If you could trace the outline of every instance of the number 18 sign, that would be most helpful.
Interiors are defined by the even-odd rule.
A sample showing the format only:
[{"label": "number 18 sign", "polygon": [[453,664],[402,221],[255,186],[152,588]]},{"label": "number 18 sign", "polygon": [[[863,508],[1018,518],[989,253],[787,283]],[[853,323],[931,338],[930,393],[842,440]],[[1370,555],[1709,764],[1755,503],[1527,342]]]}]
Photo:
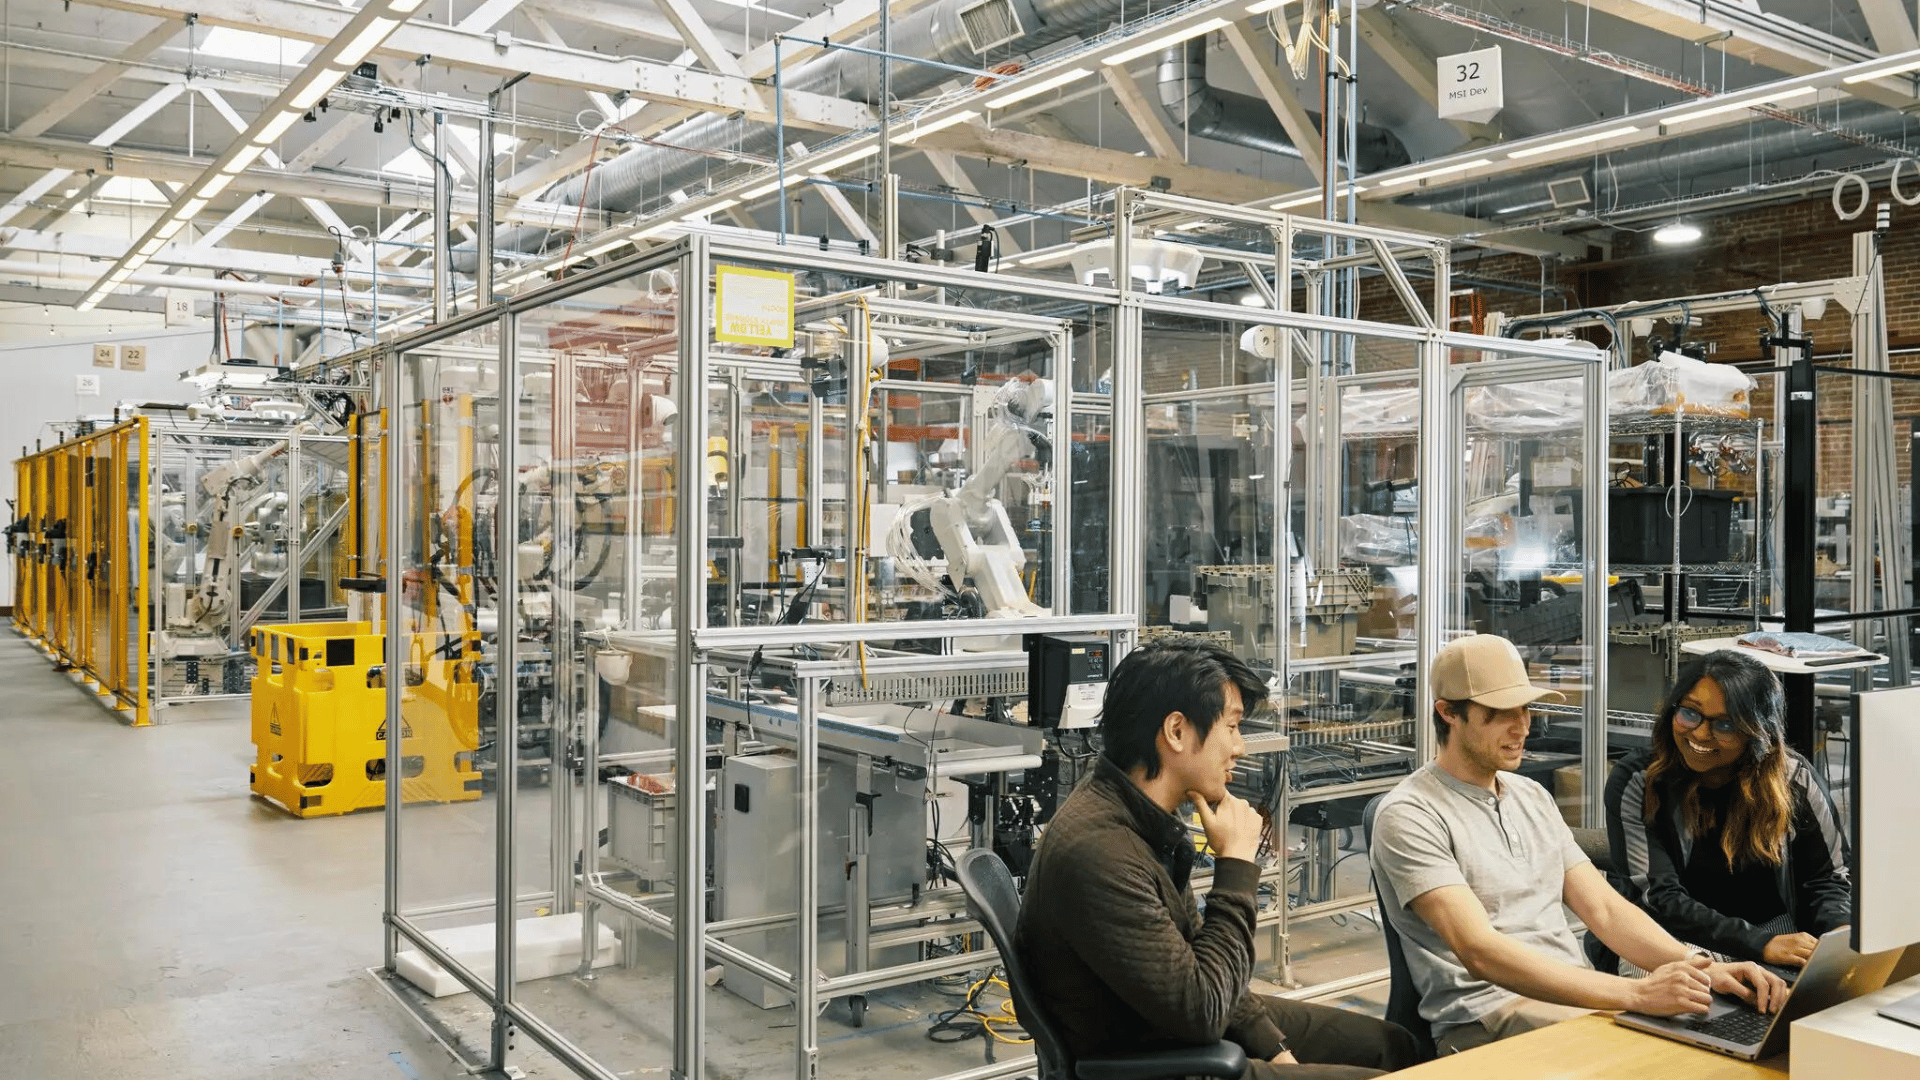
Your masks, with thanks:
[{"label": "number 18 sign", "polygon": [[1504,107],[1501,47],[1494,47],[1437,58],[1438,114],[1441,118],[1477,122],[1488,121]]}]

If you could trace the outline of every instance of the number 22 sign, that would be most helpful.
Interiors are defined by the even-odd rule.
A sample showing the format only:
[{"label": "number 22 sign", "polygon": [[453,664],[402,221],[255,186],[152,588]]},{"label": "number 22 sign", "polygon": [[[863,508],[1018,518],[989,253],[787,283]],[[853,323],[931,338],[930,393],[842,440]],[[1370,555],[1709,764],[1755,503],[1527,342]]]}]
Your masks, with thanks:
[{"label": "number 22 sign", "polygon": [[1488,121],[1503,108],[1504,89],[1500,46],[1441,57],[1437,59],[1438,115],[1442,118],[1478,122]]}]

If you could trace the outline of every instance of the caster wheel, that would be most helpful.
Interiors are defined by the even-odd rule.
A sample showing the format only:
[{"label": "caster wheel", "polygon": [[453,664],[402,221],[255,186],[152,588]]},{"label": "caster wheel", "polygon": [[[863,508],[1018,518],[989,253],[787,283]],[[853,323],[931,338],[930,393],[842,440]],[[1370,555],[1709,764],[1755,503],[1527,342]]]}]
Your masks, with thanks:
[{"label": "caster wheel", "polygon": [[865,995],[854,995],[848,999],[848,1005],[852,1027],[859,1028],[864,1026],[868,1003]]}]

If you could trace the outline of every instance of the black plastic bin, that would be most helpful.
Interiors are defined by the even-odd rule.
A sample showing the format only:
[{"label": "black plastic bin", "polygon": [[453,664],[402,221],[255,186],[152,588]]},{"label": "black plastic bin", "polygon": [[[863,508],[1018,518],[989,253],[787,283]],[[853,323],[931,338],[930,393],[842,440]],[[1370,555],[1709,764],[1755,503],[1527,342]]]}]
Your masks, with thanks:
[{"label": "black plastic bin", "polygon": [[[1673,562],[1673,502],[1667,487],[1653,486],[1609,489],[1609,560],[1621,564],[1663,564]],[[1725,562],[1729,555],[1737,492],[1687,487],[1678,494],[1680,563],[1705,564]]]}]

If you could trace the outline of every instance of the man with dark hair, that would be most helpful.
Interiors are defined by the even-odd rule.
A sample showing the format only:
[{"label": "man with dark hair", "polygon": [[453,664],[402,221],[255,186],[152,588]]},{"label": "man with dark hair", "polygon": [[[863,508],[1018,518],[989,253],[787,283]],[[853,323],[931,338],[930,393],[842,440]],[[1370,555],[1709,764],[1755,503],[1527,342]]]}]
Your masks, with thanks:
[{"label": "man with dark hair", "polygon": [[[1246,750],[1238,729],[1244,714],[1265,701],[1266,687],[1243,662],[1207,641],[1175,638],[1136,650],[1116,667],[1106,692],[1101,723],[1103,754],[1055,816],[1040,842],[1028,879],[1016,937],[1039,997],[1057,1018],[1072,1055],[1115,1054],[1233,1040],[1249,1054],[1248,1080],[1357,1080],[1414,1063],[1417,1054],[1411,1035],[1393,1024],[1338,1009],[1256,995],[1250,991],[1262,821],[1256,811],[1226,790],[1235,762]],[[1213,883],[1202,913],[1188,884],[1196,852],[1177,808],[1191,801],[1215,856]]]},{"label": "man with dark hair", "polygon": [[[1385,903],[1384,914],[1401,936],[1410,975],[1421,996],[1420,1008],[1442,1053],[1464,1050],[1595,1010],[1630,1010],[1657,1015],[1704,1014],[1714,991],[1737,995],[1768,1012],[1785,996],[1782,980],[1752,964],[1717,964],[1685,947],[1607,883],[1578,847],[1550,792],[1517,771],[1531,727],[1530,704],[1558,692],[1532,685],[1524,662],[1507,638],[1472,634],[1451,642],[1436,655],[1429,672],[1435,705],[1437,756],[1383,798],[1376,813],[1369,856]],[[1576,942],[1565,914],[1569,907],[1607,947],[1652,973],[1637,981],[1594,971]]]}]

